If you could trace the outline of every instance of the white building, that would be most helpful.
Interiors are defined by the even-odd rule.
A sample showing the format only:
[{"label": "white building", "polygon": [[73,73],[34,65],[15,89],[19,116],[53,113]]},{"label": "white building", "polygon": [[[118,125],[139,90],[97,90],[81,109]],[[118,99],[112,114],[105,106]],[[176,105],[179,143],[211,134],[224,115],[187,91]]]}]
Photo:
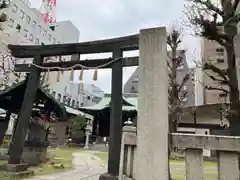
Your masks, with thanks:
[{"label": "white building", "polygon": [[76,83],[70,82],[63,85],[60,81],[59,83],[55,83],[54,89],[51,90],[51,92],[52,96],[60,102],[66,105],[67,106],[74,108],[78,108],[82,106],[89,106],[93,105],[97,103],[101,100],[104,95],[104,90],[103,92],[100,88],[93,84],[81,83]]},{"label": "white building", "polygon": [[[34,8],[30,8],[28,1],[20,0],[11,0],[9,7],[3,10],[7,16],[7,22],[3,22],[1,25],[1,45],[12,44],[50,44],[71,43],[75,43],[79,41],[79,37],[80,35],[79,31],[70,21],[58,22],[53,23],[49,24],[45,23],[42,16],[38,10]],[[48,84],[52,85],[56,82],[57,78],[57,72],[52,72],[48,79]],[[70,73],[65,71],[64,76],[59,76],[61,77],[60,81],[67,82],[69,79]],[[70,60],[71,56],[66,56],[62,57],[63,62]],[[19,63],[28,63],[32,60],[28,59],[28,60],[24,59],[19,61]],[[58,57],[54,57],[49,60],[54,61],[59,59]],[[20,31],[17,33],[16,27],[20,27]],[[5,50],[1,48],[2,53]]]},{"label": "white building", "polygon": [[[180,66],[178,67],[177,72],[177,80],[178,84],[181,84],[186,75],[189,74],[190,78],[185,82],[183,87],[181,90],[181,92],[185,94],[186,92],[186,95],[182,101],[183,105],[188,107],[190,106],[194,106],[195,104],[195,76],[195,68],[190,68],[187,62],[186,56],[185,55],[185,51],[181,50],[179,50],[178,49],[177,54],[182,57],[182,62]],[[139,68],[139,66],[127,81],[124,86],[124,93],[138,93],[138,88],[139,78],[138,78],[141,72]],[[172,52],[168,51],[169,56],[170,58],[171,53]]]},{"label": "white building", "polygon": [[203,79],[203,72],[202,68],[196,67],[195,70],[195,102],[196,106],[200,106],[204,104],[204,94]]},{"label": "white building", "polygon": [[[69,21],[56,22],[48,24],[44,22],[42,14],[35,8],[31,8],[28,1],[20,0],[11,0],[9,7],[4,9],[3,11],[7,16],[7,21],[1,24],[0,37],[1,38],[0,45],[0,50],[2,54],[6,54],[8,44],[24,44],[31,45],[71,43],[75,43],[79,42],[79,38],[80,34],[78,29]],[[92,84],[77,84],[73,82],[70,82],[70,71],[64,71],[63,75],[60,71],[56,72],[50,72],[45,79],[45,83],[50,85],[49,86],[50,91],[56,99],[65,104],[72,107],[89,106],[97,103],[104,96],[104,92],[99,88]],[[71,56],[64,56],[60,57],[52,57],[44,60],[47,61],[57,61],[61,59],[63,61],[67,61],[71,60]],[[11,58],[7,58],[8,63],[3,63],[9,68],[13,68],[14,63],[12,62],[17,59]],[[21,59],[16,63],[31,63],[32,59]],[[13,74],[9,83],[10,85],[17,78]],[[26,73],[21,73],[21,77],[24,78]],[[6,58],[4,58],[4,62],[6,62]]]}]

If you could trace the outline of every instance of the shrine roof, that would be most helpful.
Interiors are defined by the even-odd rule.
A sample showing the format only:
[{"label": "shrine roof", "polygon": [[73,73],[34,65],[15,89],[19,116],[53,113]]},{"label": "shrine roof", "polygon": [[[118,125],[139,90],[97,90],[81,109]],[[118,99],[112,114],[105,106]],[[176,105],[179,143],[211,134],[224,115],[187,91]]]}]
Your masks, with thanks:
[{"label": "shrine roof", "polygon": [[[5,89],[1,91],[0,92],[0,108],[5,110],[12,109],[14,113],[18,113],[20,110],[23,100],[26,87],[26,80],[24,80],[18,83],[15,83],[11,85]],[[61,117],[65,117],[66,115],[66,108],[57,101],[44,89],[40,87],[39,87],[37,91],[35,103],[40,101],[42,102],[47,101],[49,106],[50,108],[51,106],[51,110],[55,111],[58,116]]]},{"label": "shrine roof", "polygon": [[[79,110],[86,111],[84,110],[93,111],[100,111],[110,107],[111,99],[111,94],[105,94],[101,101],[99,103],[92,106],[90,106],[80,107]],[[124,94],[123,97],[123,105],[122,107],[123,111],[137,111],[137,108],[138,96],[133,94],[132,95],[128,94]]]},{"label": "shrine roof", "polygon": [[65,106],[67,113],[75,115],[81,115],[86,117],[87,118],[93,118],[91,115],[81,111],[73,108],[71,107]]}]

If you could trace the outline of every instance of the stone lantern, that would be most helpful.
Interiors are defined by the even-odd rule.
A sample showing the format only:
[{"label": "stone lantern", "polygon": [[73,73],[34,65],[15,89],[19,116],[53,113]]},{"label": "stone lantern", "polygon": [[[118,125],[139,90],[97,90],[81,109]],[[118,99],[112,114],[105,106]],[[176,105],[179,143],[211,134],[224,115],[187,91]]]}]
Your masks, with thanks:
[{"label": "stone lantern", "polygon": [[134,122],[132,122],[131,118],[128,118],[128,120],[124,122],[124,125],[127,126],[135,126]]},{"label": "stone lantern", "polygon": [[85,129],[85,133],[86,139],[85,140],[85,144],[84,148],[89,148],[89,138],[92,133],[92,119],[90,119],[86,118],[87,122],[87,125]]}]

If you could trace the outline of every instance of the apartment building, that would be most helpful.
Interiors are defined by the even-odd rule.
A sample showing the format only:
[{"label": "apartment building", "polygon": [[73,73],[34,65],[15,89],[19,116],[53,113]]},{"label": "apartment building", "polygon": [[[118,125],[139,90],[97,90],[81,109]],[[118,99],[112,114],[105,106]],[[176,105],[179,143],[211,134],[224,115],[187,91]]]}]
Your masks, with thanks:
[{"label": "apartment building", "polygon": [[[187,92],[185,97],[183,100],[184,107],[185,106],[194,106],[195,104],[195,68],[189,68],[187,61],[186,62],[185,52],[181,50],[179,50],[178,49],[177,54],[183,57],[183,59],[182,64],[178,67],[177,72],[177,82],[181,83],[186,75],[189,74],[190,76],[189,80],[185,83],[183,89],[182,87],[182,91]],[[138,93],[138,78],[140,73],[141,73],[139,68],[138,67],[135,71],[124,85],[124,93]],[[172,55],[171,54],[170,50],[168,53],[168,56]]]},{"label": "apartment building", "polygon": [[[79,41],[80,34],[78,29],[73,25],[71,21],[66,21],[50,23],[45,23],[42,14],[36,9],[30,7],[29,1],[25,0],[11,0],[8,8],[6,8],[3,10],[7,17],[7,21],[0,24],[0,34],[1,38],[0,45],[0,50],[2,53],[6,52],[6,45],[9,44],[39,44],[37,45],[46,44],[75,43]],[[54,86],[54,83],[56,83],[57,77],[59,72],[51,72],[48,79],[46,83]],[[65,82],[69,81],[70,72],[65,72],[64,76],[60,76],[60,81]],[[29,63],[33,60],[29,59],[20,59],[17,63]],[[60,57],[52,57],[50,58],[46,58],[45,61],[57,61]],[[65,56],[60,58],[63,61],[67,61],[71,59],[71,56]],[[4,64],[14,64],[11,62],[8,62]],[[11,58],[9,58],[9,61],[14,60]]]},{"label": "apartment building", "polygon": [[[224,47],[223,47],[218,43],[214,41],[210,41],[204,38],[202,40],[202,64],[207,63],[208,63],[212,64],[221,69],[227,69],[226,54]],[[204,98],[204,104],[213,104],[222,102],[223,100],[220,95],[224,92],[223,91],[208,89],[210,88],[204,88],[204,94],[203,92]],[[204,70],[203,75],[203,86],[208,86],[212,88],[228,88],[221,85],[220,85],[211,79],[211,75],[212,76],[216,77],[217,74],[213,73],[213,71],[209,70]]]},{"label": "apartment building", "polygon": [[52,91],[50,92],[55,99],[60,102],[67,106],[74,108],[77,108],[85,106],[91,106],[98,103],[103,97],[104,95],[104,91],[103,91],[97,86],[93,84],[68,82],[63,85],[61,82],[57,82],[59,83],[55,83],[55,88],[50,90]]}]

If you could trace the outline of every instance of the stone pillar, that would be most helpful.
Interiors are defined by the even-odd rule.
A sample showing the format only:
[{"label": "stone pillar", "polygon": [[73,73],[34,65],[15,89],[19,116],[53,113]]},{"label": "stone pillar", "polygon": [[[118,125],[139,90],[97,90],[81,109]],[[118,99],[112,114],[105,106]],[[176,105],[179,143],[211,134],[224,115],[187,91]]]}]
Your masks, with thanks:
[{"label": "stone pillar", "polygon": [[167,66],[166,59],[167,61],[166,27],[160,28],[145,29],[140,31],[139,42],[139,72],[141,72],[139,76],[139,101],[137,135],[137,152],[136,175],[136,180],[168,180],[168,81]]}]

